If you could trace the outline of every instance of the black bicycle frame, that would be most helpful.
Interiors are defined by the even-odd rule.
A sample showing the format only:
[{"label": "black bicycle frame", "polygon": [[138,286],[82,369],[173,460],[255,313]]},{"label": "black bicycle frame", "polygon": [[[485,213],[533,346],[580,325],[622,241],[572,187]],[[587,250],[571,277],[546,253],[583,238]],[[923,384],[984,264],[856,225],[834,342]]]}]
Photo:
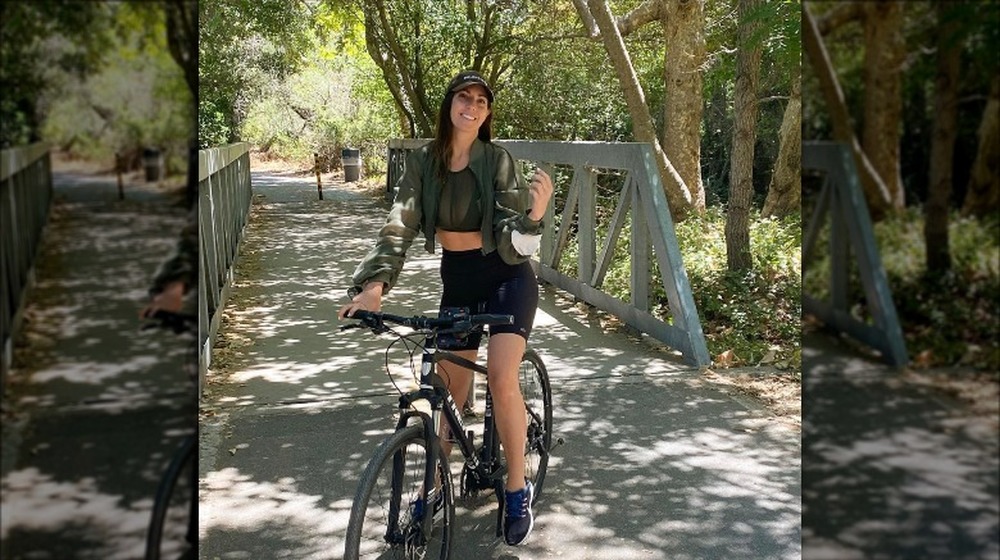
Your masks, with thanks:
[{"label": "black bicycle frame", "polygon": [[[462,417],[448,389],[436,374],[436,363],[446,361],[485,375],[488,370],[483,366],[453,353],[436,349],[436,335],[428,335],[423,348],[419,389],[401,395],[399,400],[400,416],[396,427],[397,431],[405,428],[413,417],[419,418],[423,429],[423,436],[428,445],[424,488],[434,488],[436,484],[434,476],[440,450],[439,435],[442,415],[446,421],[452,437],[459,446],[469,468],[477,470],[482,463],[491,464],[498,449],[494,424],[492,398],[487,387],[484,429],[484,450],[482,458],[477,456],[472,431],[466,432]],[[399,511],[391,511],[401,506],[396,498],[400,497],[402,492],[401,484],[403,461],[401,456],[395,458],[392,486],[393,499],[390,505],[390,521],[386,537],[387,541],[400,533],[397,524]],[[412,409],[413,403],[425,399],[431,406],[431,415]],[[424,516],[422,530],[426,535],[433,521],[433,513]]]}]

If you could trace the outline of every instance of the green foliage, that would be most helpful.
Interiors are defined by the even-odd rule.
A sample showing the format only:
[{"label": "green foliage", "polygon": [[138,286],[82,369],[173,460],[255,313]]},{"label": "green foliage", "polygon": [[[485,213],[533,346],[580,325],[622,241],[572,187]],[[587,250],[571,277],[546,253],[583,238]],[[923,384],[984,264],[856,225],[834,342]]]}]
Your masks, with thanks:
[{"label": "green foliage", "polygon": [[727,271],[725,241],[725,214],[718,209],[709,209],[704,216],[677,224],[676,229],[684,263],[710,351],[713,356],[732,349],[740,363],[754,365],[770,354],[775,363],[798,370],[801,366],[801,224],[798,215],[782,219],[762,218],[755,212],[751,215],[750,232],[754,270],[741,275],[733,275]]},{"label": "green foliage", "polygon": [[[1000,367],[1000,278],[1000,223],[996,219],[983,221],[960,217],[957,213],[949,218],[949,233],[953,264],[952,271],[946,275],[935,277],[926,274],[922,214],[917,207],[891,216],[875,225],[874,230],[882,261],[903,330],[911,359],[919,355],[931,356],[925,363],[937,365],[969,365],[995,371]],[[824,255],[806,267],[804,283],[806,292],[822,299],[828,299],[829,258]],[[857,305],[851,310],[859,318],[868,317],[868,311],[856,268],[852,266],[848,298]],[[825,248],[827,231],[822,230],[816,248]]]},{"label": "green foliage", "polygon": [[318,154],[326,170],[339,165],[341,150],[348,147],[361,149],[366,174],[384,173],[386,164],[384,153],[387,139],[398,135],[390,98],[373,63],[366,57],[351,56],[350,52],[357,52],[359,37],[351,26],[332,29],[327,35],[315,36],[308,52],[315,53],[304,60],[299,71],[266,88],[259,99],[249,105],[239,132],[240,137],[274,156],[312,163],[312,154]]},{"label": "green foliage", "polygon": [[198,118],[198,129],[200,147],[222,146],[235,136],[230,127],[230,119],[227,112],[221,110],[216,106],[222,102],[218,99],[199,103]]},{"label": "green foliage", "polygon": [[168,173],[186,168],[187,143],[193,135],[191,97],[182,72],[167,48],[165,16],[162,5],[103,2],[4,2],[1,51],[4,82],[0,95],[3,122],[2,142],[6,145],[45,140],[74,155],[111,162],[116,152],[126,156],[127,163],[137,164],[142,147],[153,146],[166,150]]},{"label": "green foliage", "polygon": [[543,140],[571,140],[626,141],[631,139],[632,126],[617,79],[603,66],[592,63],[605,57],[603,49],[599,43],[580,38],[550,43],[530,56],[525,56],[507,78],[495,111],[494,122],[495,136],[503,138],[525,138]]},{"label": "green foliage", "polygon": [[[283,0],[214,0],[199,3],[199,127],[210,131],[211,135],[200,139],[202,147],[235,141],[248,107],[253,101],[298,70],[310,51],[312,19],[305,3],[290,3]],[[226,131],[230,135],[222,142],[216,141]],[[225,120],[220,123],[219,114]]]},{"label": "green foliage", "polygon": [[61,97],[61,89],[68,82],[78,82],[99,68],[110,45],[114,5],[100,2],[71,3],[42,0],[33,2],[0,2],[0,73],[4,84],[0,91],[0,120],[4,124],[0,129],[0,146],[5,147],[39,141],[41,127],[52,101]]},{"label": "green foliage", "polygon": [[105,53],[102,65],[82,81],[67,79],[61,86],[61,95],[47,107],[47,117],[41,127],[42,137],[75,155],[109,161],[118,153],[133,157],[145,147],[156,147],[166,151],[168,172],[179,172],[186,168],[187,146],[193,134],[193,104],[181,69],[171,57],[166,45],[163,11],[138,13],[125,9],[115,11],[115,32],[111,48]]}]

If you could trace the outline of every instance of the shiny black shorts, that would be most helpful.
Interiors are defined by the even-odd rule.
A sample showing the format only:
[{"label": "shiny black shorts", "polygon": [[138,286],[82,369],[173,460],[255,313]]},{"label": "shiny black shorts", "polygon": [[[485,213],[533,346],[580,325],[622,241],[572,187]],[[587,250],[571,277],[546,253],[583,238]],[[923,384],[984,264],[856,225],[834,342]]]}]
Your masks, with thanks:
[{"label": "shiny black shorts", "polygon": [[[538,302],[538,283],[530,263],[526,262],[516,265],[510,265],[504,262],[496,250],[485,256],[480,249],[465,251],[443,251],[440,270],[443,283],[443,290],[440,308],[468,308],[470,313],[508,314],[514,316],[514,325],[494,325],[489,327],[489,334],[508,333],[518,334],[527,340],[530,334]],[[478,349],[483,333],[479,330],[460,339],[450,335],[442,335],[438,340],[438,348],[450,350]]]}]

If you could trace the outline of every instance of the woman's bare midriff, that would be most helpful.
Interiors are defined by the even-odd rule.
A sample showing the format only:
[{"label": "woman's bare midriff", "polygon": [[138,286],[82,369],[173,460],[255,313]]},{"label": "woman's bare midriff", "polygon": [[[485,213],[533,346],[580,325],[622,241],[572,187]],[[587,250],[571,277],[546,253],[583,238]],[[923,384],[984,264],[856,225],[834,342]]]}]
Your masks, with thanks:
[{"label": "woman's bare midriff", "polygon": [[482,236],[481,232],[460,232],[443,230],[439,228],[436,231],[436,236],[443,249],[450,251],[465,251],[482,248]]}]

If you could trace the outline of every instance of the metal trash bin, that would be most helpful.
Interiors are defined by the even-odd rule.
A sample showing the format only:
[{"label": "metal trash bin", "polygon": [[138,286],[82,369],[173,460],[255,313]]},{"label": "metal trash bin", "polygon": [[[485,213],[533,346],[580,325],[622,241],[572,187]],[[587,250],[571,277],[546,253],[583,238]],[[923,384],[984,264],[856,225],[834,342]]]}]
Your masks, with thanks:
[{"label": "metal trash bin", "polygon": [[342,160],[344,171],[344,178],[345,182],[354,182],[358,181],[360,177],[361,164],[360,149],[343,148],[342,153]]},{"label": "metal trash bin", "polygon": [[153,148],[145,148],[143,151],[143,161],[145,172],[145,178],[146,182],[159,181],[163,175],[164,157],[160,150]]}]

